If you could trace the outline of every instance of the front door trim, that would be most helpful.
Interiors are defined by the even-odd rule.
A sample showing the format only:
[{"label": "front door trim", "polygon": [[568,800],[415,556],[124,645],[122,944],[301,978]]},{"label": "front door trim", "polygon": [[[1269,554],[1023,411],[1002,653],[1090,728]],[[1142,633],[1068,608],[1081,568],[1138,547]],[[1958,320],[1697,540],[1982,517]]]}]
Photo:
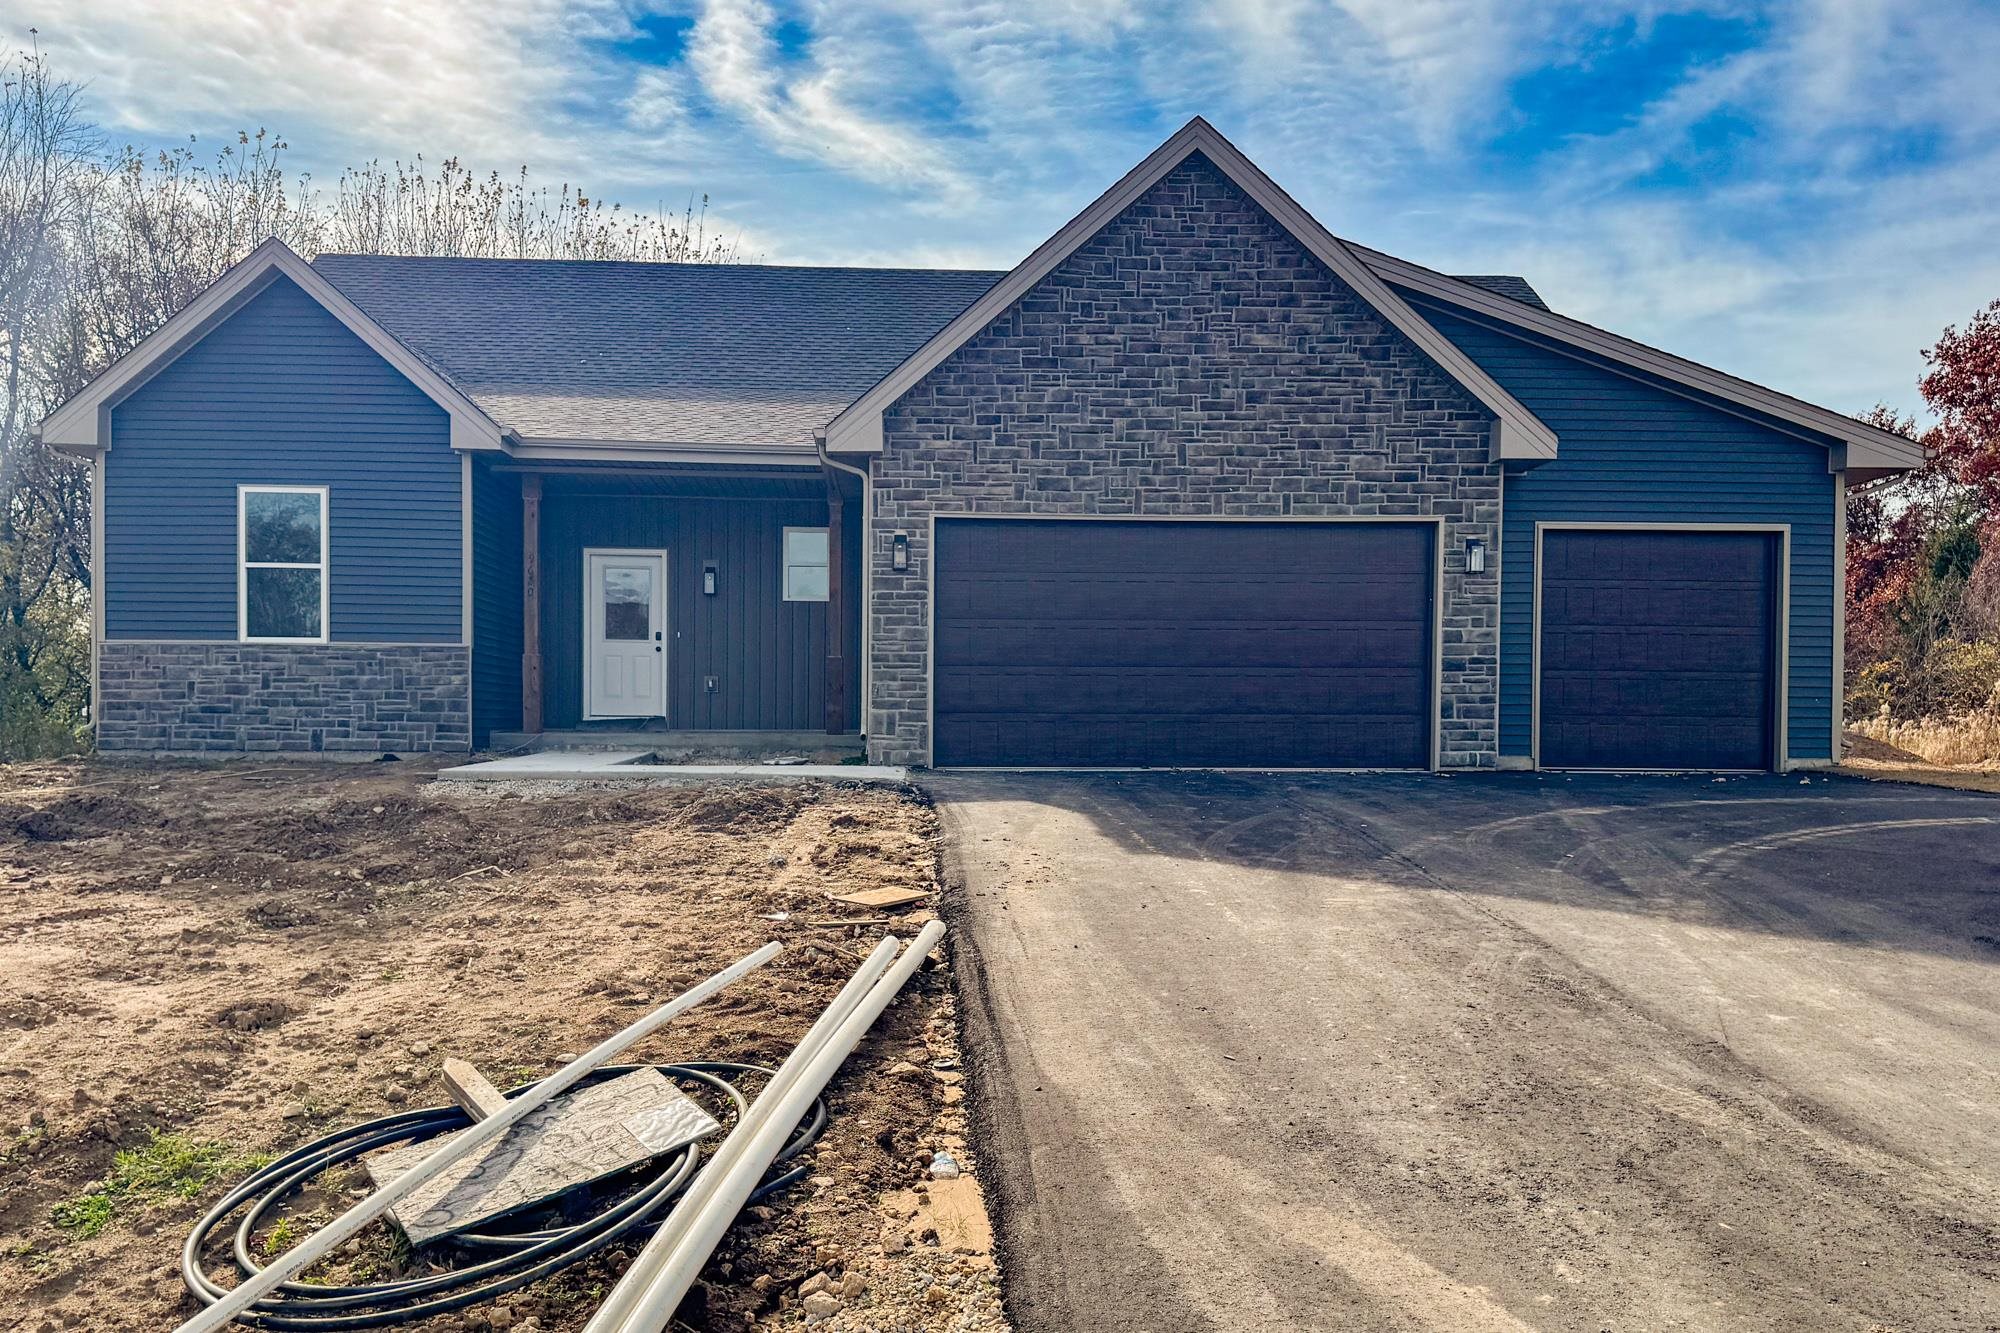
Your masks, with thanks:
[{"label": "front door trim", "polygon": [[[668,683],[666,633],[669,610],[669,555],[665,549],[585,547],[582,553],[582,576],[583,588],[581,637],[582,719],[587,721],[646,716],[666,717]],[[653,610],[653,616],[659,686],[660,711],[656,714],[600,713],[593,706],[595,672],[592,668],[592,653],[596,638],[595,624],[597,599],[593,576],[594,561],[600,557],[658,559],[659,574]]]},{"label": "front door trim", "polygon": [[[1778,539],[1776,629],[1773,736],[1770,772],[1790,772],[1788,745],[1790,619],[1791,525],[1787,523],[1620,522],[1612,521],[1537,521],[1534,530],[1533,563],[1531,671],[1531,762],[1534,769],[1541,770],[1544,532],[1553,531],[1759,533],[1775,535]],[[1661,769],[1639,771],[1673,772],[1702,770]],[[1842,681],[1834,681],[1835,690],[1844,688]]]}]

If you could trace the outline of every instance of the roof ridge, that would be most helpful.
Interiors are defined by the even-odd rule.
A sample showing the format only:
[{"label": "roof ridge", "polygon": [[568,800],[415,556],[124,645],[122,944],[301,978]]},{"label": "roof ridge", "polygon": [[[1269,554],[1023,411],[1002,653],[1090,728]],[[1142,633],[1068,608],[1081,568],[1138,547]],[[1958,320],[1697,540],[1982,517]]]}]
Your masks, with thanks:
[{"label": "roof ridge", "polygon": [[326,251],[314,257],[315,264],[324,259],[353,259],[446,265],[453,264],[532,265],[610,268],[643,268],[710,271],[742,270],[760,272],[849,273],[893,275],[1002,276],[1006,269],[929,267],[908,265],[884,265],[794,264],[751,262],[711,262],[707,261],[556,258],[501,256],[446,256],[406,255],[361,251]]}]

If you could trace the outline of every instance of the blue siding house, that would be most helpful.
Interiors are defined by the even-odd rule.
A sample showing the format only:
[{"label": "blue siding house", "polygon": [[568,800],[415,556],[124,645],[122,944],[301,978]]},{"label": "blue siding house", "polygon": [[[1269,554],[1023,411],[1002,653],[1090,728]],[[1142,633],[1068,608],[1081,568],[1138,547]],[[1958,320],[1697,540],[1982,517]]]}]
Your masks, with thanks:
[{"label": "blue siding house", "polygon": [[95,485],[97,745],[106,752],[444,752],[609,740],[825,747],[937,766],[1770,769],[1827,764],[1839,755],[1845,485],[1918,465],[1919,447],[1873,427],[1562,316],[1518,276],[1450,276],[1335,238],[1209,125],[1195,120],[1008,272],[299,256],[270,241],[41,425],[45,442],[91,460]]}]

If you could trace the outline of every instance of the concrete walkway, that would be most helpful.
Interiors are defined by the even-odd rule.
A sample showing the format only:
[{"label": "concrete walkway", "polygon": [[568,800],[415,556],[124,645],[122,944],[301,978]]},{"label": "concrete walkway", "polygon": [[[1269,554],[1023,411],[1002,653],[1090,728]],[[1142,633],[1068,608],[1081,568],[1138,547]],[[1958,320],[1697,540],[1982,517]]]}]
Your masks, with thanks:
[{"label": "concrete walkway", "polygon": [[1993,1327],[2000,1285],[2000,798],[1835,778],[1694,778],[967,774],[926,777],[945,818],[979,1139],[1019,1333],[1240,1333],[1245,1330],[1967,1330]]}]

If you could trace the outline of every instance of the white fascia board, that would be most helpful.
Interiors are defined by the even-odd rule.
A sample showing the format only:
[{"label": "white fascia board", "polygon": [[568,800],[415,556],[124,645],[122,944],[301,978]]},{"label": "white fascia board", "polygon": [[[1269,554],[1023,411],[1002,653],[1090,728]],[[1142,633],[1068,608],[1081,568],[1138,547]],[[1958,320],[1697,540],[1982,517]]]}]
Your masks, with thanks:
[{"label": "white fascia board", "polygon": [[1556,434],[1388,287],[1348,246],[1330,233],[1206,121],[1198,117],[1188,123],[827,426],[824,439],[829,452],[878,453],[883,449],[881,415],[927,374],[1031,291],[1044,277],[1194,153],[1200,152],[1283,228],[1486,407],[1501,423],[1493,435],[1497,458],[1544,461],[1556,456]]},{"label": "white fascia board", "polygon": [[699,444],[666,442],[618,441],[540,437],[510,437],[510,454],[515,461],[575,461],[737,465],[759,467],[817,466],[818,456],[815,445]]},{"label": "white fascia board", "polygon": [[505,450],[501,427],[473,402],[370,317],[275,236],[266,241],[43,421],[39,433],[45,444],[64,452],[89,455],[109,448],[110,409],[214,329],[279,274],[291,280],[450,415],[451,447],[460,450]]},{"label": "white fascia board", "polygon": [[1604,358],[1760,414],[1843,442],[1846,466],[1858,470],[1905,471],[1922,465],[1926,455],[1922,445],[1830,409],[1823,408],[1576,320],[1520,302],[1431,269],[1349,242],[1348,246],[1384,280]]}]

